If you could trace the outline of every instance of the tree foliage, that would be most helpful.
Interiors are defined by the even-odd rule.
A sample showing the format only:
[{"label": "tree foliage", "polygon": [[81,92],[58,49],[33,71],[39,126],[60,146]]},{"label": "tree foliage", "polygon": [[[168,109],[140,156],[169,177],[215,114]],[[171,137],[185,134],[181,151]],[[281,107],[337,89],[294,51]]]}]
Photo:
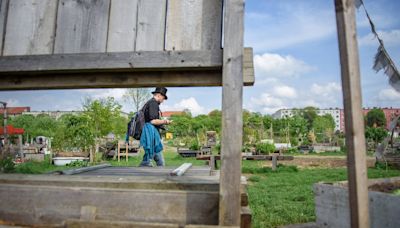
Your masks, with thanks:
[{"label": "tree foliage", "polygon": [[[107,97],[109,98],[95,100],[87,99],[83,106],[83,115],[85,115],[88,120],[90,125],[93,129],[93,133],[96,138],[104,137],[111,132],[116,133],[121,133],[126,131],[126,126],[123,131],[116,126],[121,127],[121,105],[116,102],[113,97]],[[126,119],[125,124],[126,125],[127,121]]]},{"label": "tree foliage", "polygon": [[313,127],[317,142],[324,142],[328,141],[330,142],[333,136],[335,127],[335,123],[333,118],[330,114],[326,114],[322,116],[318,116],[314,119],[312,127]]},{"label": "tree foliage", "polygon": [[365,137],[370,140],[371,140],[376,144],[380,143],[388,134],[388,133],[384,128],[380,127],[366,127],[365,133]]},{"label": "tree foliage", "polygon": [[386,127],[386,118],[384,113],[381,109],[375,108],[374,108],[368,112],[366,116],[366,125],[369,127]]}]

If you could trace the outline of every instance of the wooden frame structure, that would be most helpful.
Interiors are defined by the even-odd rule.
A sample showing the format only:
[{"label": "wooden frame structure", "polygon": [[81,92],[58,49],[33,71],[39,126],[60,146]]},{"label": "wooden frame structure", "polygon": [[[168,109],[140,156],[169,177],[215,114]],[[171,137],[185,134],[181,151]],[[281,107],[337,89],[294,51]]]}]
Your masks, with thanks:
[{"label": "wooden frame structure", "polygon": [[[232,225],[236,226],[240,224],[240,192],[242,128],[242,86],[254,84],[254,76],[251,50],[243,51],[243,38],[244,0],[196,0],[192,1],[170,0],[106,0],[100,1],[78,0],[0,0],[0,90],[53,89],[86,88],[170,86],[222,86],[222,142],[220,187],[219,220],[220,225]],[[357,45],[356,36],[354,0],[335,0],[341,63],[344,106],[346,118],[346,141],[348,148],[349,183],[352,227],[368,227],[368,200],[367,195],[364,132],[361,109],[361,95]]]},{"label": "wooden frame structure", "polygon": [[105,0],[99,1],[83,0],[0,0],[0,90],[99,88],[172,86],[222,86],[222,127],[222,162],[220,182],[219,225],[240,226],[241,147],[242,133],[242,85],[252,85],[254,81],[252,50],[243,48],[244,23],[244,0],[196,0],[192,1],[170,0]]},{"label": "wooden frame structure", "polygon": [[346,144],[348,151],[347,157],[348,163],[349,197],[351,227],[356,228],[369,228],[368,186],[367,179],[366,150],[362,104],[359,61],[356,28],[355,5],[355,0],[335,0],[335,5],[339,45],[341,69],[342,88],[343,94],[345,120]]}]

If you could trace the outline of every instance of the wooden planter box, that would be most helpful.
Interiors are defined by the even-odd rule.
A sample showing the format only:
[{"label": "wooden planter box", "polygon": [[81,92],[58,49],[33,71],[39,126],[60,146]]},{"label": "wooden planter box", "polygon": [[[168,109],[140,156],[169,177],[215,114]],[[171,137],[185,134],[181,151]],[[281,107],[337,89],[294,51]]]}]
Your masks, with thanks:
[{"label": "wooden planter box", "polygon": [[[317,223],[320,227],[331,227],[350,228],[350,212],[349,207],[347,181],[332,184],[320,183],[314,185],[315,200]],[[379,192],[371,190],[392,188],[396,186],[400,186],[400,177],[394,178],[369,180],[368,185],[370,190],[369,193],[369,203],[370,225],[371,228],[396,228],[400,227],[400,197],[390,193]]]}]

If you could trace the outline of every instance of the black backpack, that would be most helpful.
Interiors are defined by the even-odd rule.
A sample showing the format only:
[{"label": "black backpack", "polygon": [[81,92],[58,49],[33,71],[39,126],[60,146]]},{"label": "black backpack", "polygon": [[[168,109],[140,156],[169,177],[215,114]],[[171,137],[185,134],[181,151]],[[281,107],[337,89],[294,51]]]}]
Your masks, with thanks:
[{"label": "black backpack", "polygon": [[140,110],[133,116],[128,124],[127,135],[130,137],[132,137],[137,140],[141,140],[140,139],[144,125],[145,125],[145,116],[144,111],[147,106],[147,103],[146,103],[141,110]]}]

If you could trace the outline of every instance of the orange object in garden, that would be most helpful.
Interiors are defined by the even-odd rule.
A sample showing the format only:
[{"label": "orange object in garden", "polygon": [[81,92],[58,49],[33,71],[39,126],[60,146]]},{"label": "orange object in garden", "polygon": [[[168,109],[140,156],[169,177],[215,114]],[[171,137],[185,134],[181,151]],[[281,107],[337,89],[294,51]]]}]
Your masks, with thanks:
[{"label": "orange object in garden", "polygon": [[[14,128],[13,125],[7,125],[7,134],[10,135],[17,135],[24,134],[24,129],[22,128]],[[4,130],[2,126],[0,129],[0,135],[3,135],[4,134]]]}]

